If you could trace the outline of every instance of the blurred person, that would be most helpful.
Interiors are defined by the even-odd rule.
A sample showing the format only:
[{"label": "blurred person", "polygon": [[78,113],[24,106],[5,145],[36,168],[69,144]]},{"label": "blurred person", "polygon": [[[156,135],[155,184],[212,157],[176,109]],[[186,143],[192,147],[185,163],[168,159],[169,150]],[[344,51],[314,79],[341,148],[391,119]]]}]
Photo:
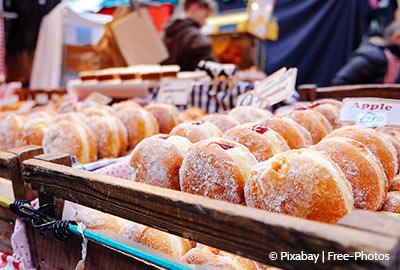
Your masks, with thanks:
[{"label": "blurred person", "polygon": [[212,53],[211,44],[209,38],[200,32],[200,28],[205,24],[206,20],[216,9],[216,4],[214,0],[186,0],[184,4],[184,12],[183,17],[171,21],[165,30],[164,38],[164,42],[169,52],[169,58],[161,64],[176,64],[180,66],[182,71],[192,71],[196,69],[198,64],[201,60],[206,60],[215,61],[214,57]]},{"label": "blurred person", "polygon": [[332,81],[332,85],[366,84],[387,83],[395,83],[398,77],[400,68],[400,21],[394,21],[385,28],[383,38],[375,37],[371,38],[350,55],[350,58],[344,66],[337,72]]}]

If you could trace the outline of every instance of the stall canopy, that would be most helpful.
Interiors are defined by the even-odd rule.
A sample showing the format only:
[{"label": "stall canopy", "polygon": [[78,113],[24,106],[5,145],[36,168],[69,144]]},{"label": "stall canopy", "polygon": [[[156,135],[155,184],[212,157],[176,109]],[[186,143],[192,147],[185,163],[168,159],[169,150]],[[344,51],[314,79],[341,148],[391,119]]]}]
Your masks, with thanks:
[{"label": "stall canopy", "polygon": [[298,84],[305,83],[315,83],[322,87],[328,85],[334,75],[346,61],[351,51],[358,47],[361,41],[362,36],[367,27],[368,1],[328,0],[304,0],[300,1],[286,0],[277,0],[274,12],[274,16],[277,18],[279,26],[279,39],[275,42],[269,42],[266,44],[267,56],[267,72],[270,73],[284,66],[294,67],[298,67]]}]

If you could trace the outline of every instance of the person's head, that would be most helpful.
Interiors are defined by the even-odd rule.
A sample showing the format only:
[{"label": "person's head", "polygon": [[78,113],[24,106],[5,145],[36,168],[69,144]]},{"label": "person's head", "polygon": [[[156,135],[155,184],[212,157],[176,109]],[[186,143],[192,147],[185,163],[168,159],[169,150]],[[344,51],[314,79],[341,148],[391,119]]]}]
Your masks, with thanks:
[{"label": "person's head", "polygon": [[213,0],[186,0],[184,4],[184,8],[185,14],[186,17],[191,19],[198,23],[201,27],[204,25],[207,18],[209,16],[216,10],[216,2]]},{"label": "person's head", "polygon": [[391,45],[395,45],[400,46],[400,21],[394,21],[385,28],[384,33],[384,38],[387,43]]}]

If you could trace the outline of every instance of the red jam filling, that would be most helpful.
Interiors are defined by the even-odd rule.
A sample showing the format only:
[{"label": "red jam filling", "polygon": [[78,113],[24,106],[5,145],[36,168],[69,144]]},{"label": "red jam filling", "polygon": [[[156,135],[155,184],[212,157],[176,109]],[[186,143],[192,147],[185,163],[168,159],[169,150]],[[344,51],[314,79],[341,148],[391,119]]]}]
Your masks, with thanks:
[{"label": "red jam filling", "polygon": [[196,121],[192,122],[192,125],[200,125],[204,123],[203,121]]},{"label": "red jam filling", "polygon": [[226,150],[233,148],[234,148],[234,146],[229,144],[224,144],[216,142],[214,143],[218,145],[223,149]]},{"label": "red jam filling", "polygon": [[255,131],[260,134],[263,134],[268,131],[268,128],[264,126],[258,125],[255,126],[251,129],[254,131]]},{"label": "red jam filling", "polygon": [[166,134],[162,134],[158,136],[160,137],[158,138],[163,139],[167,139],[172,135]]}]

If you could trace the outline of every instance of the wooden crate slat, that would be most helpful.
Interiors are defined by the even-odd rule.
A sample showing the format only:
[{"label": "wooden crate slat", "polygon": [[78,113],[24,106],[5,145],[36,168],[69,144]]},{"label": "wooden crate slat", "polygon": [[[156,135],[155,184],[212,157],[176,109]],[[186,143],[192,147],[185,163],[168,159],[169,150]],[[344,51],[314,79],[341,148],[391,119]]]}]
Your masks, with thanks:
[{"label": "wooden crate slat", "polygon": [[[292,263],[281,261],[271,261],[267,256],[270,251],[277,251],[318,253],[322,250],[340,253],[350,253],[358,250],[367,252],[390,253],[392,258],[389,262],[381,261],[327,262],[314,267],[327,268],[334,266],[380,268],[397,267],[398,263],[396,256],[399,251],[399,242],[398,238],[358,230],[341,226],[319,223],[236,205],[148,185],[102,175],[97,175],[67,167],[38,160],[31,159],[23,162],[23,169],[24,175],[34,186],[58,197],[125,218],[139,223],[147,225],[243,256],[269,264],[290,269],[294,267]],[[306,262],[296,261],[296,267],[308,266]]]}]

